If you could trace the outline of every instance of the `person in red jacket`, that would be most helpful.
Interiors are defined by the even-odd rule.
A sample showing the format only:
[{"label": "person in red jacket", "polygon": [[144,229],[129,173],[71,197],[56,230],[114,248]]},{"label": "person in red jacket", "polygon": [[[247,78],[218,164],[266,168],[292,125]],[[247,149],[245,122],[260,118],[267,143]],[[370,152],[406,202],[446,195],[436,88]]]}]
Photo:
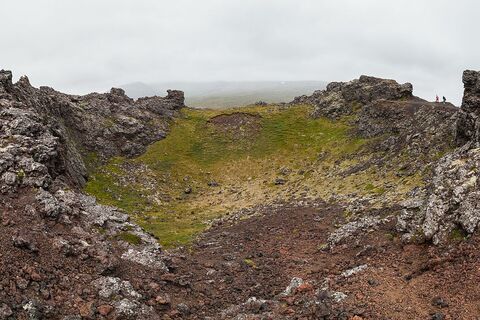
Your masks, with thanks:
[{"label": "person in red jacket", "polygon": [[435,102],[438,103],[439,103],[439,97],[440,96],[436,95],[436,99]]}]

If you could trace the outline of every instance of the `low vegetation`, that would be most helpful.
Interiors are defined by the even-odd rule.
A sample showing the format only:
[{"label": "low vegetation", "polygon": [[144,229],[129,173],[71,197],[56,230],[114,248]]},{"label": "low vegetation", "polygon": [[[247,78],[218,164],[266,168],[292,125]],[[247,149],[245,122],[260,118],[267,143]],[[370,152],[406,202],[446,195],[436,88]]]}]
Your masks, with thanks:
[{"label": "low vegetation", "polygon": [[[184,109],[180,117],[175,121],[167,138],[152,144],[144,154],[134,159],[115,158],[94,170],[86,187],[87,192],[96,196],[101,203],[118,206],[128,212],[144,228],[158,236],[163,245],[169,247],[188,243],[194,235],[208,227],[211,220],[243,208],[295,198],[320,197],[328,200],[332,196],[347,196],[354,192],[374,196],[387,195],[394,189],[403,188],[407,190],[421,182],[421,175],[416,175],[400,178],[393,173],[371,168],[352,174],[342,174],[352,167],[368,160],[373,154],[364,151],[369,141],[352,135],[352,117],[346,117],[338,121],[332,121],[324,118],[314,119],[310,117],[311,107],[304,105],[288,107],[269,105],[217,110]],[[221,122],[211,120],[220,115],[225,115]]]},{"label": "low vegetation", "polygon": [[140,237],[132,233],[128,232],[123,232],[118,234],[118,238],[133,245],[140,245],[142,242]]}]

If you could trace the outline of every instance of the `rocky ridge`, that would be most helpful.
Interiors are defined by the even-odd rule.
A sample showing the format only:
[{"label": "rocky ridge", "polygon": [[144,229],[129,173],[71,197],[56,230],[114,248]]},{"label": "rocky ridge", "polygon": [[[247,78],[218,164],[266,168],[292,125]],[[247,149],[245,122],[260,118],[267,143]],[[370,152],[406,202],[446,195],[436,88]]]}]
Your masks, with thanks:
[{"label": "rocky ridge", "polygon": [[61,155],[57,160],[63,163],[50,164],[50,169],[58,171],[52,178],[64,173],[70,181],[81,187],[85,182],[87,174],[85,166],[92,161],[101,161],[112,156],[133,156],[143,153],[147,145],[166,136],[169,122],[184,105],[184,95],[182,91],[169,90],[167,97],[142,98],[135,101],[126,96],[123,90],[114,88],[108,93],[102,94],[94,93],[83,96],[68,95],[56,91],[48,87],[35,88],[31,86],[27,77],[21,77],[17,83],[12,84],[12,73],[8,71],[2,71],[0,75],[1,90],[0,95],[5,118],[10,118],[17,127],[10,129],[12,135],[19,134],[36,133],[42,129],[42,124],[59,144],[58,150]]},{"label": "rocky ridge", "polygon": [[138,154],[148,144],[165,136],[169,122],[183,106],[183,92],[170,91],[166,98],[154,97],[134,101],[125,96],[122,90],[112,89],[110,93],[81,96],[66,95],[45,87],[38,89],[32,87],[25,76],[13,85],[11,72],[1,70],[0,75],[0,221],[2,227],[0,261],[0,319],[61,319],[102,318],[155,319],[161,306],[149,300],[155,301],[155,291],[147,286],[156,282],[148,275],[152,273],[157,277],[168,271],[168,257],[163,254],[156,239],[131,222],[128,216],[114,208],[97,204],[94,198],[85,195],[79,190],[85,182],[87,172],[85,162],[90,151],[101,157]]},{"label": "rocky ridge", "polygon": [[[197,318],[196,313],[211,319],[318,318],[361,319],[362,311],[337,305],[348,296],[343,292],[295,277],[285,291],[271,296],[290,271],[280,274],[271,293],[258,282],[246,288],[235,287],[242,297],[228,300],[220,294],[233,280],[234,271],[252,277],[263,273],[254,261],[266,261],[266,274],[277,271],[276,261],[285,248],[277,247],[278,241],[272,241],[274,254],[255,251],[258,244],[252,247],[243,244],[254,240],[242,234],[223,232],[221,222],[212,227],[216,243],[200,240],[197,250],[207,250],[211,257],[218,255],[217,244],[232,236],[231,245],[236,251],[223,253],[218,265],[202,260],[205,266],[189,265],[189,257],[163,252],[154,237],[146,233],[118,209],[100,204],[80,191],[88,176],[89,163],[120,155],[130,157],[141,154],[150,143],[166,136],[171,121],[183,106],[183,93],[171,90],[165,98],[156,97],[132,100],[119,89],[112,89],[110,93],[81,96],[66,95],[49,88],[33,88],[25,76],[13,85],[11,72],[0,71],[0,213],[1,233],[0,270],[3,276],[0,280],[0,319],[146,319]],[[451,105],[433,104],[413,96],[411,84],[400,85],[394,81],[363,76],[348,83],[333,83],[309,97],[297,97],[292,104],[307,103],[316,106],[312,116],[336,119],[349,116],[355,125],[353,134],[374,139],[365,152],[375,152],[375,156],[343,170],[345,177],[375,166],[386,170],[393,169],[392,160],[408,154],[408,159],[415,159],[397,175],[410,175],[422,170],[428,185],[412,190],[408,199],[400,204],[403,210],[397,218],[398,203],[385,202],[381,210],[372,210],[354,195],[328,199],[351,208],[354,216],[341,218],[342,208],[328,209],[323,202],[306,214],[318,230],[303,234],[305,240],[322,238],[316,249],[327,260],[346,247],[359,262],[373,251],[399,246],[384,241],[376,248],[367,246],[366,238],[393,223],[404,241],[432,241],[436,244],[445,243],[453,236],[465,236],[474,232],[480,221],[477,206],[480,195],[477,184],[480,155],[477,118],[480,105],[480,73],[468,71],[464,72],[465,96],[460,112]],[[345,279],[371,269],[370,262],[357,265],[340,264],[337,274],[322,277],[340,287],[352,281]],[[252,223],[273,212],[266,206],[262,213],[244,223],[239,215],[234,222],[252,224],[247,230],[266,228],[258,234],[264,237],[272,231],[269,225]],[[299,209],[294,207],[284,221],[273,221],[295,244],[299,237],[285,227]],[[298,270],[313,255],[310,251],[292,266]],[[346,239],[353,239],[364,248],[356,254]],[[202,279],[195,279],[188,268],[196,268]],[[246,293],[261,292],[260,296],[243,299]],[[242,263],[236,261],[237,251],[246,255]],[[226,273],[224,278],[209,279],[218,272]],[[437,161],[423,155],[440,153]],[[317,217],[317,208],[325,209]],[[285,206],[275,209],[281,213]],[[314,224],[326,220],[327,224]]]},{"label": "rocky ridge", "polygon": [[381,161],[385,161],[389,158],[401,156],[401,151],[418,160],[408,164],[409,170],[416,171],[421,167],[430,164],[430,160],[422,159],[422,154],[429,153],[439,153],[453,145],[455,134],[458,108],[450,104],[437,104],[428,102],[413,95],[413,88],[410,83],[400,84],[393,80],[383,79],[367,76],[361,76],[360,78],[349,82],[334,82],[329,84],[325,90],[316,91],[313,95],[297,97],[292,103],[307,103],[315,106],[313,117],[325,117],[335,119],[345,115],[353,117],[356,134],[362,137],[371,138],[377,138],[372,148],[385,152],[385,157]]},{"label": "rocky ridge", "polygon": [[413,97],[413,87],[410,83],[400,84],[393,80],[383,79],[363,75],[358,79],[347,82],[332,82],[328,84],[325,90],[320,90],[316,91],[310,96],[300,96],[295,98],[292,103],[307,103],[315,105],[317,108],[313,115],[317,117],[322,116],[337,118],[343,115],[351,114],[361,105],[367,105],[377,100],[395,100],[408,99]]},{"label": "rocky ridge", "polygon": [[[301,97],[295,100],[314,104],[317,108],[313,116],[339,117],[339,115],[352,114],[358,109],[357,128],[359,135],[371,137],[394,133],[385,140],[379,142],[378,147],[385,147],[390,151],[386,157],[398,156],[398,146],[407,146],[407,151],[420,159],[411,164],[414,167],[427,165],[432,167],[432,172],[428,177],[426,186],[418,190],[412,190],[410,198],[401,204],[404,209],[398,219],[397,230],[405,233],[403,237],[405,241],[432,241],[436,244],[444,243],[453,237],[472,234],[478,226],[479,220],[477,205],[479,199],[477,183],[479,162],[479,147],[480,72],[466,70],[463,75],[465,90],[462,105],[459,110],[451,105],[429,103],[413,96],[411,84],[397,84],[394,80],[388,81],[371,77],[365,77],[346,83],[334,83],[328,86],[326,90],[316,92],[310,97]],[[436,162],[422,162],[421,155],[445,144],[445,139],[450,139],[451,150]]]}]

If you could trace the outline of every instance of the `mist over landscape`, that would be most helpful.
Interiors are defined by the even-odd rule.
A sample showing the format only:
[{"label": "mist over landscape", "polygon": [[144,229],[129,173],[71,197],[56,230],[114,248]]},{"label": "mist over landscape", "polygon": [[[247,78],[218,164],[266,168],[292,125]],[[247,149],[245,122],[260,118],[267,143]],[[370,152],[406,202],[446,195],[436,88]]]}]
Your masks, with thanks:
[{"label": "mist over landscape", "polygon": [[445,96],[456,105],[460,105],[462,92],[459,75],[465,68],[478,66],[477,58],[480,47],[477,41],[470,41],[480,4],[472,0],[461,0],[458,4],[451,1],[418,1],[408,0],[396,3],[376,0],[355,1],[351,0],[333,1],[254,0],[234,1],[210,0],[142,1],[112,0],[94,1],[20,0],[2,2],[3,25],[12,27],[0,30],[2,42],[1,67],[15,70],[15,80],[27,73],[35,86],[47,85],[72,94],[107,91],[112,87],[135,82],[150,84],[170,82],[267,81],[349,81],[363,74],[413,83],[416,96],[433,101],[436,95]]},{"label": "mist over landscape", "polygon": [[217,82],[179,82],[148,84],[137,82],[119,86],[124,89],[127,95],[135,99],[142,97],[157,95],[162,96],[168,89],[175,88],[185,91],[185,104],[192,107],[208,108],[235,107],[252,104],[259,102],[277,103],[284,102],[291,102],[296,96],[312,94],[314,91],[324,89],[327,83],[322,81],[264,81],[234,82],[221,81]]},{"label": "mist over landscape", "polygon": [[472,0],[426,0],[422,1],[346,0],[329,1],[309,0],[81,0],[3,0],[0,35],[0,320],[480,320],[480,43],[477,36],[480,2]]}]

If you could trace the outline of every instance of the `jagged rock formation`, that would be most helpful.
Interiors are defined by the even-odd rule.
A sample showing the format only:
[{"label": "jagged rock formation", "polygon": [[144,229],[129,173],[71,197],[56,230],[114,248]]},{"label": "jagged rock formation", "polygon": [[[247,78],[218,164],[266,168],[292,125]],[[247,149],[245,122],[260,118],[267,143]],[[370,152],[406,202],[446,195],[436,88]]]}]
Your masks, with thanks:
[{"label": "jagged rock formation", "polygon": [[[420,176],[430,183],[425,187],[412,190],[395,225],[406,240],[421,239],[441,243],[454,231],[460,234],[474,232],[480,222],[477,206],[480,196],[477,184],[480,161],[478,111],[480,107],[480,73],[469,71],[464,73],[465,95],[461,111],[450,105],[429,103],[412,95],[412,85],[365,76],[347,83],[331,83],[326,90],[294,99],[294,104],[307,103],[316,106],[312,116],[351,121],[352,136],[370,139],[368,145],[354,153],[342,153],[327,169],[334,179],[345,179],[366,171],[375,172],[375,177],[393,176],[400,178],[383,184],[388,190],[375,190],[380,208],[369,208],[370,198],[357,193],[331,195],[332,208],[321,201],[300,216],[296,207],[284,216],[285,205],[278,204],[278,216],[268,217],[273,207],[265,205],[263,212],[249,221],[234,214],[234,220],[245,225],[224,232],[220,221],[212,228],[216,238],[203,240],[196,248],[203,250],[195,258],[164,253],[154,237],[146,233],[119,209],[101,205],[80,191],[86,180],[90,162],[117,156],[133,156],[143,153],[147,145],[167,135],[170,122],[184,105],[182,92],[170,90],[165,98],[155,97],[132,100],[120,89],[112,89],[109,93],[80,96],[66,95],[49,88],[33,88],[25,76],[13,85],[11,72],[0,71],[0,259],[0,319],[161,319],[206,317],[231,319],[268,317],[291,319],[302,317],[349,319],[358,313],[356,308],[339,308],[338,303],[356,294],[350,290],[336,290],[350,283],[344,279],[357,273],[391,270],[389,263],[376,270],[376,263],[350,265],[352,260],[373,259],[378,262],[386,254],[383,248],[395,248],[400,242],[387,240],[382,232],[394,230],[398,198],[395,190],[405,177]],[[248,126],[245,135],[254,136],[260,129],[260,119],[236,113],[211,119],[208,123],[225,132]],[[286,286],[281,277],[291,277],[292,270],[306,271],[307,277],[318,272],[320,282],[310,282],[295,278],[284,293],[275,291]],[[212,180],[208,185],[220,198],[219,184]],[[342,253],[330,255],[331,251],[346,249],[350,254],[344,262]],[[288,181],[277,178],[274,188],[288,187]],[[311,165],[320,170],[323,154]],[[282,168],[282,178],[293,175],[288,168]],[[298,247],[289,247],[280,242],[285,239]],[[299,251],[293,261],[288,250]],[[459,148],[453,151],[455,133]],[[317,263],[317,270],[303,264]],[[181,197],[191,196],[191,187]],[[286,263],[287,267],[278,265],[279,258]],[[262,215],[270,219],[255,221]],[[251,236],[253,230],[261,241]],[[306,243],[310,251],[302,251]]]},{"label": "jagged rock formation", "polygon": [[411,83],[399,84],[395,80],[383,79],[367,76],[361,76],[360,78],[347,82],[333,82],[328,85],[326,90],[316,91],[313,95],[297,97],[292,103],[305,103],[312,104],[316,107],[313,116],[318,117],[323,116],[335,119],[347,115],[355,115],[355,125],[358,135],[369,138],[384,135],[389,135],[389,140],[379,145],[396,145],[397,149],[409,144],[419,152],[423,152],[425,148],[437,148],[445,144],[445,137],[450,137],[455,133],[454,126],[458,109],[451,104],[433,104],[414,96]]},{"label": "jagged rock formation", "polygon": [[480,112],[480,73],[471,70],[464,71],[462,79],[464,84],[464,94],[461,109],[459,113],[459,118],[457,124],[457,134],[456,139],[458,144],[462,145],[468,142],[472,142],[478,145],[480,137],[480,118],[479,120]]},{"label": "jagged rock formation", "polygon": [[[159,97],[143,98],[135,101],[126,96],[123,90],[113,88],[110,93],[102,94],[94,93],[83,96],[76,96],[64,94],[47,87],[33,88],[26,77],[22,77],[16,84],[12,84],[12,73],[7,71],[2,71],[0,75],[1,83],[0,93],[5,111],[4,117],[14,120],[11,125],[21,126],[17,128],[12,128],[10,134],[34,132],[49,131],[59,145],[58,152],[62,155],[56,159],[63,162],[50,165],[50,169],[58,171],[53,178],[64,172],[68,179],[80,186],[84,184],[86,176],[86,169],[82,159],[99,160],[117,155],[132,156],[142,153],[147,145],[155,141],[164,138],[168,129],[168,123],[184,105],[184,96],[182,91],[169,91],[166,98]],[[33,124],[29,118],[34,117],[39,124]]]},{"label": "jagged rock formation", "polygon": [[308,103],[317,106],[314,116],[324,116],[332,118],[338,118],[341,116],[352,114],[359,105],[365,105],[378,100],[396,100],[412,98],[413,86],[409,83],[398,85],[397,81],[377,78],[363,75],[358,79],[347,82],[333,82],[328,84],[326,90],[315,91],[312,96],[301,96],[294,99],[293,103]]},{"label": "jagged rock formation", "polygon": [[126,96],[124,90],[113,88],[108,94],[91,94],[81,97],[73,97],[76,108],[72,108],[73,114],[66,118],[67,124],[73,128],[74,135],[82,136],[81,146],[87,151],[99,153],[102,157],[111,157],[116,155],[133,156],[143,153],[146,145],[165,137],[168,130],[168,120],[173,118],[177,111],[184,106],[184,93],[179,91],[169,90],[166,98],[160,97],[141,98],[135,101]]},{"label": "jagged rock formation", "polygon": [[99,156],[130,155],[139,153],[150,143],[165,136],[169,122],[183,105],[183,92],[170,91],[166,98],[154,97],[134,101],[125,96],[122,90],[114,89],[109,93],[83,96],[69,96],[44,87],[39,89],[33,88],[25,76],[13,85],[11,72],[0,70],[0,221],[1,225],[0,246],[0,319],[70,319],[110,317],[132,319],[154,319],[158,317],[156,310],[162,305],[145,302],[155,298],[155,290],[147,287],[168,270],[168,259],[162,252],[157,240],[129,221],[129,217],[114,208],[96,204],[94,198],[86,196],[78,191],[85,181],[87,173],[82,155],[95,151]]},{"label": "jagged rock formation", "polygon": [[297,97],[292,103],[307,103],[315,106],[314,117],[324,116],[335,120],[348,114],[354,118],[356,134],[363,137],[370,138],[377,137],[378,139],[372,149],[385,152],[384,158],[378,161],[384,162],[390,159],[407,154],[416,160],[408,164],[406,170],[412,172],[430,164],[431,159],[426,159],[421,155],[439,153],[453,145],[453,138],[455,134],[455,125],[458,108],[450,104],[430,103],[413,95],[413,88],[410,83],[400,84],[393,80],[377,78],[368,76],[361,76],[360,78],[349,82],[334,82],[329,84],[325,90],[317,91],[311,96],[305,96]]},{"label": "jagged rock formation", "polygon": [[[403,204],[405,208],[398,219],[397,229],[406,233],[403,239],[416,241],[427,240],[432,240],[435,245],[460,235],[464,231],[469,234],[475,231],[480,221],[480,216],[478,206],[480,199],[480,194],[477,188],[477,173],[480,163],[480,149],[462,148],[445,156],[439,161],[434,170],[433,177],[425,191],[419,191],[410,199]],[[456,236],[453,232],[460,232]]]},{"label": "jagged rock formation", "polygon": [[480,149],[478,149],[479,129],[478,117],[480,108],[480,72],[466,70],[463,75],[465,90],[463,101],[456,125],[456,140],[461,146],[438,161],[435,167],[432,179],[424,190],[419,191],[408,201],[404,203],[404,210],[399,218],[397,227],[399,231],[406,232],[404,240],[431,240],[436,244],[444,242],[451,238],[473,233],[478,227],[480,220],[480,213],[478,207],[480,199],[480,192],[478,186],[478,168],[480,168]]}]

